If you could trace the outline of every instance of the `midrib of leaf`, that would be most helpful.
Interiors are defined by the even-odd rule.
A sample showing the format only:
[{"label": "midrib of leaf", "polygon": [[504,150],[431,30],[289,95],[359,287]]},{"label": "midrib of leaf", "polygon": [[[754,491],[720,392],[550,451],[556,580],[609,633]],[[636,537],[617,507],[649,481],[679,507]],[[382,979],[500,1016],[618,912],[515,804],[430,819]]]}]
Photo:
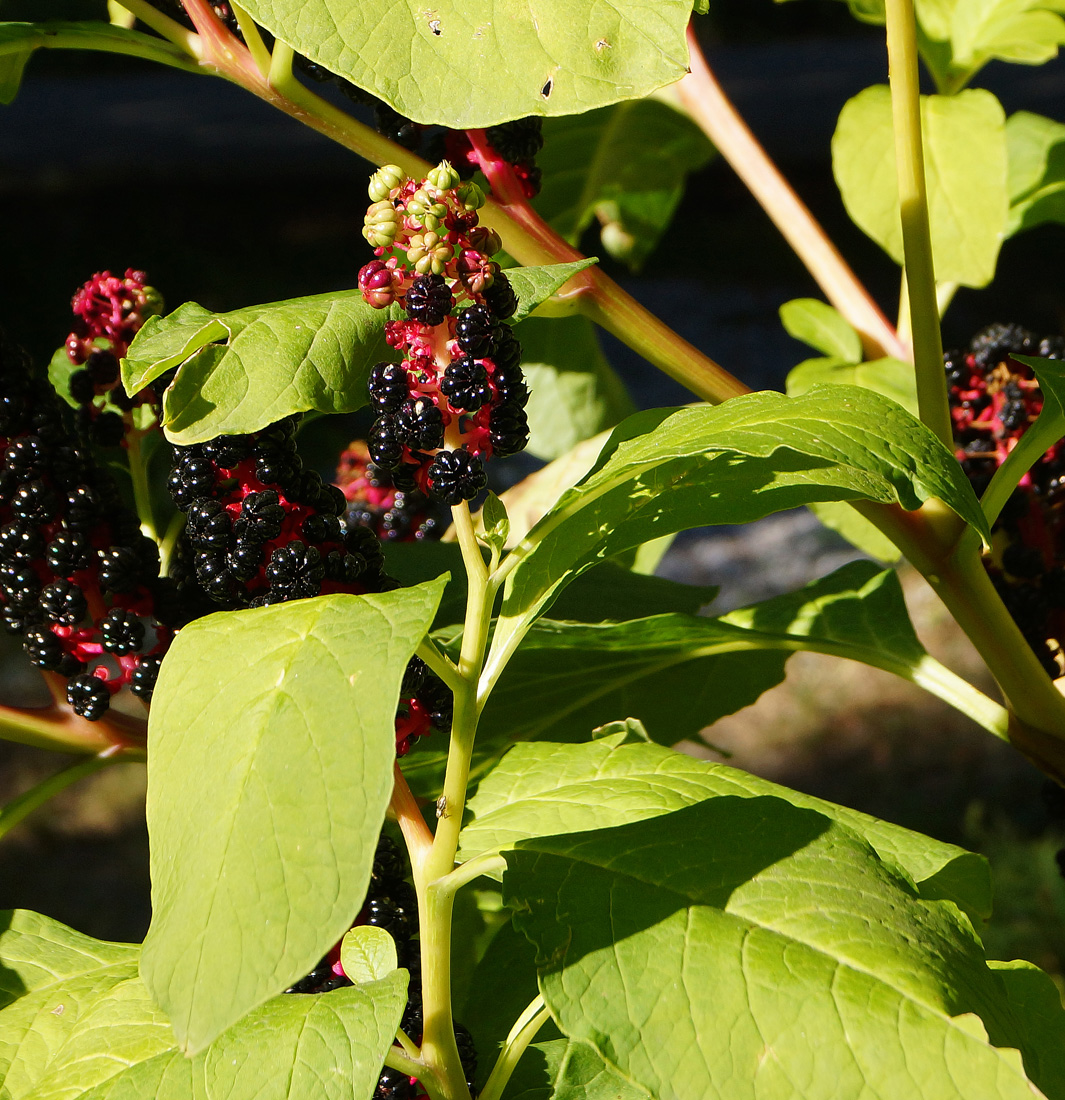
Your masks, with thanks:
[{"label": "midrib of leaf", "polygon": [[[567,878],[576,871],[579,864],[595,868],[620,878],[624,877],[637,885],[673,895],[682,901],[679,907],[687,910],[687,920],[691,921],[691,911],[696,908],[715,911],[740,926],[744,931],[755,928],[783,941],[798,944],[830,962],[834,966],[868,978],[875,983],[893,991],[899,998],[937,1017],[968,1040],[983,1043],[997,1051],[1017,1049],[1012,1047],[998,1048],[988,1040],[980,1040],[969,1031],[957,1024],[954,1018],[941,1008],[926,1002],[860,963],[842,954],[835,955],[825,948],[802,937],[796,932],[784,932],[751,916],[734,912],[695,901],[685,894],[662,884],[652,878],[643,878],[631,870],[619,871],[604,863],[585,857],[546,852],[548,856],[570,861],[574,866],[567,873]],[[913,904],[922,905],[931,904],[914,897]],[[597,1046],[597,1051],[613,1068],[613,1064]],[[612,928],[614,903],[610,901],[610,919]],[[1017,1072],[1007,1059],[1002,1059],[1012,1072]],[[534,854],[540,854],[536,848],[524,850]],[[689,934],[685,931],[685,944],[689,943]],[[621,1074],[626,1072],[616,1067]]]}]

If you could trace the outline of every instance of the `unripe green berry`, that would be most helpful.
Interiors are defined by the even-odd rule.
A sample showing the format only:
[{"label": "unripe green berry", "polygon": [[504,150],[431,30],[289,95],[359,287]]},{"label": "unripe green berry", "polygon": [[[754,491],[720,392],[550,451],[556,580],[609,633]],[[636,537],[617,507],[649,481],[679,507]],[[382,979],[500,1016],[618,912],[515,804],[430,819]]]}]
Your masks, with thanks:
[{"label": "unripe green berry", "polygon": [[446,206],[433,200],[425,190],[419,190],[405,203],[406,214],[427,230],[436,231],[447,214]]},{"label": "unripe green berry", "polygon": [[363,236],[375,247],[387,247],[393,243],[400,229],[399,216],[389,200],[382,200],[372,204],[368,209],[364,219]]},{"label": "unripe green berry", "polygon": [[408,177],[401,168],[393,164],[389,164],[382,167],[372,175],[368,187],[368,193],[371,200],[375,203],[388,198],[392,190],[402,185]]},{"label": "unripe green berry", "polygon": [[444,160],[428,173],[426,179],[431,186],[440,192],[447,191],[457,186],[460,182],[460,176],[448,161]]},{"label": "unripe green berry", "polygon": [[433,231],[428,231],[422,234],[417,234],[412,237],[406,254],[407,261],[418,274],[429,274],[444,275],[447,264],[453,257],[453,246]]},{"label": "unripe green berry", "polygon": [[144,302],[138,311],[144,320],[152,316],[161,316],[165,310],[164,300],[162,295],[156,288],[146,285],[143,289],[144,295]]}]

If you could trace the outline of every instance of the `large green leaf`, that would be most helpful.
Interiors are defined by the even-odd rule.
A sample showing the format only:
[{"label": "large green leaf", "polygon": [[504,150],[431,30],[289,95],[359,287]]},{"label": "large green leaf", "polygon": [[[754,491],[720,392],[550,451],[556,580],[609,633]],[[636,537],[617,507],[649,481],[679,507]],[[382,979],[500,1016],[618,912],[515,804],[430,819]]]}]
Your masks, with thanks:
[{"label": "large green leaf", "polygon": [[33,1100],[255,1100],[341,1100],[370,1095],[403,1013],[407,980],[405,971],[396,971],[384,979],[322,995],[290,995],[272,999],[220,1036],[207,1050],[189,1059],[178,1050],[168,1020],[152,1003],[139,979],[128,980],[92,1008],[66,1043],[53,1069],[32,1094]]},{"label": "large green leaf", "polygon": [[623,384],[604,357],[593,325],[585,317],[573,316],[554,319],[528,319],[516,332],[523,349],[522,367],[529,385],[530,399],[527,409],[530,431],[529,454],[551,461],[568,452],[579,442],[615,425],[635,410]]},{"label": "large green leaf", "polygon": [[[638,717],[654,740],[669,746],[751,703],[783,679],[785,661],[792,652],[808,649],[862,662],[917,682],[957,705],[965,702],[954,695],[955,682],[948,672],[944,680],[914,633],[896,575],[869,562],[855,562],[797,591],[714,619],[685,614],[666,614],[617,622],[570,622],[539,619],[510,660],[486,706],[479,726],[481,739],[497,743],[546,737],[553,741],[584,740],[592,729],[625,716]],[[535,709],[527,705],[531,697],[538,699]]]},{"label": "large green leaf", "polygon": [[358,0],[248,0],[245,7],[268,30],[320,65],[371,92],[414,121],[460,129],[483,126],[530,115],[570,115],[626,99],[636,99],[685,75],[688,57],[684,35],[692,0],[616,0],[608,6],[592,0],[546,0],[533,6],[494,0],[439,0],[430,7],[415,0],[400,0],[374,5]]},{"label": "large green leaf", "polygon": [[1010,211],[1007,232],[1011,234],[1049,221],[1065,222],[1065,125],[1037,114],[1021,111],[1010,116],[1006,123]]},{"label": "large green leaf", "polygon": [[[1017,1049],[1030,1042],[1010,1008],[1002,983],[987,966],[971,925],[953,904],[919,898],[907,878],[879,858],[855,832],[826,815],[773,797],[747,799],[721,797],[634,824],[576,834],[533,839],[506,853],[505,894],[517,925],[536,945],[541,992],[565,1035],[592,1044],[605,1060],[655,1095],[689,1099],[786,1094],[808,1100],[906,1096],[942,1100],[1030,1100],[1033,1091]],[[1047,1095],[1061,1095],[1062,1083],[1037,1077]]]},{"label": "large green leaf", "polygon": [[0,914],[0,1099],[15,1100],[32,1092],[77,1024],[94,1003],[119,984],[137,974],[138,946],[97,941],[36,913],[20,910]]},{"label": "large green leaf", "polygon": [[473,819],[462,831],[461,842],[462,859],[488,851],[510,848],[531,837],[598,829],[655,817],[714,798],[774,796],[837,820],[865,839],[878,855],[914,881],[923,898],[951,900],[979,922],[991,912],[991,884],[988,866],[984,858],[855,811],[779,786],[726,765],[701,761],[656,745],[626,743],[624,733],[581,745],[534,743],[516,745],[483,781],[468,806]]},{"label": "large green leaf", "polygon": [[644,99],[546,121],[543,129],[545,146],[536,160],[544,172],[543,189],[533,203],[539,214],[572,243],[577,245],[583,232],[596,221],[600,224],[602,245],[610,255],[636,270],[653,250],[673,216],[688,174],[703,167],[713,154],[713,148],[691,120],[659,100]]},{"label": "large green leaf", "polygon": [[506,560],[509,576],[489,663],[491,674],[500,669],[526,627],[570,580],[596,562],[673,531],[700,525],[747,522],[772,512],[820,500],[872,499],[914,509],[925,499],[938,497],[987,537],[987,527],[977,502],[955,459],[925,427],[898,406],[866,389],[826,385],[794,399],[770,392],[747,395],[720,405],[638,413],[616,429],[591,473],[561,499]]},{"label": "large green leaf", "polygon": [[251,611],[217,614],[196,621],[179,634],[161,670],[149,722],[150,769],[147,808],[151,845],[153,919],[144,946],[140,971],[157,1002],[169,1014],[182,1049],[195,1054],[240,1018],[310,970],[353,922],[365,895],[377,839],[391,793],[395,711],[405,665],[433,619],[443,581],[380,595],[319,597]]},{"label": "large green leaf", "polygon": [[[1005,115],[995,96],[984,90],[966,90],[956,95],[922,97],[922,124],[933,256],[937,280],[981,287],[992,279],[1007,220]],[[833,171],[850,217],[900,265],[903,257],[890,92],[884,84],[864,89],[843,107],[832,142]]]}]

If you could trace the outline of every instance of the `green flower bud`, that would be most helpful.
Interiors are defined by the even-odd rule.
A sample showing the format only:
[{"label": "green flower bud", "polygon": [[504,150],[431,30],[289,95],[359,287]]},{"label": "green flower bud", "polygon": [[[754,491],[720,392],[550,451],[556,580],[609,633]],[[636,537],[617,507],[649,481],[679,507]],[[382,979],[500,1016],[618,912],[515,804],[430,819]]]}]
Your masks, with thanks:
[{"label": "green flower bud", "polygon": [[448,161],[444,160],[435,168],[428,172],[427,181],[432,187],[441,192],[449,190],[457,186],[460,182],[460,176]]},{"label": "green flower bud", "polygon": [[399,216],[389,200],[381,200],[371,205],[368,209],[364,219],[363,237],[374,247],[388,247],[393,243],[400,229]]},{"label": "green flower bud", "polygon": [[436,231],[447,214],[447,207],[441,203],[435,202],[425,190],[419,190],[406,202],[405,207],[406,214],[427,230]]},{"label": "green flower bud", "polygon": [[453,248],[451,244],[432,231],[412,236],[406,255],[407,261],[418,274],[444,274],[448,263],[453,258]]},{"label": "green flower bud", "polygon": [[484,205],[485,199],[484,193],[476,183],[469,181],[456,188],[454,194],[458,203],[468,211],[478,210]]},{"label": "green flower bud", "polygon": [[401,186],[408,178],[401,168],[393,164],[389,164],[382,167],[372,175],[368,187],[368,193],[371,200],[375,203],[388,198],[392,190]]}]

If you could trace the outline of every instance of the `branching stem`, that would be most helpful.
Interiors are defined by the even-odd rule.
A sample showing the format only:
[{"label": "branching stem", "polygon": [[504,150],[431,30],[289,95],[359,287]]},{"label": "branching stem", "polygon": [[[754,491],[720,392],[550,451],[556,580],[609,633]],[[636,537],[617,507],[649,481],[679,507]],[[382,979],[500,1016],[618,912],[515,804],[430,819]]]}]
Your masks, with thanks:
[{"label": "branching stem", "polygon": [[542,996],[538,995],[523,1012],[509,1034],[486,1084],[479,1096],[479,1100],[499,1100],[521,1057],[540,1029],[551,1016],[544,1004]]}]

